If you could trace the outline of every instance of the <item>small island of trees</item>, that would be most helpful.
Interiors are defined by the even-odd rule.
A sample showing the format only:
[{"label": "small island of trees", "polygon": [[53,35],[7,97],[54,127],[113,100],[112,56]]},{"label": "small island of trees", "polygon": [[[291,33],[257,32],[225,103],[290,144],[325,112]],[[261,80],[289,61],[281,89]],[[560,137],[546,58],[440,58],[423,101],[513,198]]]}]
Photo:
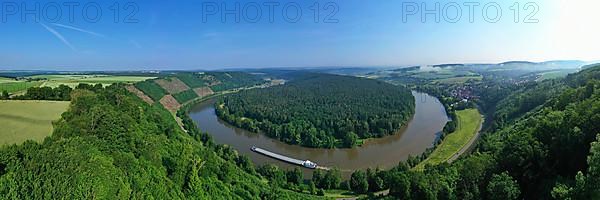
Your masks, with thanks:
[{"label": "small island of trees", "polygon": [[263,89],[246,90],[226,96],[216,102],[216,112],[220,118],[236,126],[255,132],[262,132],[270,137],[278,139],[286,143],[318,148],[352,147],[361,143],[362,139],[377,137],[393,134],[408,122],[414,112],[415,102],[410,90],[404,87],[391,85],[380,81],[362,78],[325,74],[308,73],[299,75],[287,84]]}]

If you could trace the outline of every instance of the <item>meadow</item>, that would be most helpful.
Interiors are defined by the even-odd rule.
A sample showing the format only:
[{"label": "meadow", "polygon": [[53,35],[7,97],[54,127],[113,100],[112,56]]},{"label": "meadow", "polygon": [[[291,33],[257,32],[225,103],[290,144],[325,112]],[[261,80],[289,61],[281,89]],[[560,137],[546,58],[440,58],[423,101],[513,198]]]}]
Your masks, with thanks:
[{"label": "meadow", "polygon": [[479,129],[482,119],[481,115],[477,109],[468,109],[466,110],[461,110],[456,112],[458,119],[458,123],[457,127],[455,131],[447,135],[440,145],[438,145],[431,155],[425,160],[418,164],[415,168],[416,170],[420,170],[424,169],[424,166],[428,164],[435,165],[444,162],[448,160],[456,154],[467,144],[468,144],[472,137],[474,137]]},{"label": "meadow", "polygon": [[0,120],[2,123],[2,127],[0,130],[0,145],[11,144],[20,144],[27,140],[41,141],[52,133],[52,121],[60,119],[60,115],[67,110],[70,102],[62,101],[0,101]]}]

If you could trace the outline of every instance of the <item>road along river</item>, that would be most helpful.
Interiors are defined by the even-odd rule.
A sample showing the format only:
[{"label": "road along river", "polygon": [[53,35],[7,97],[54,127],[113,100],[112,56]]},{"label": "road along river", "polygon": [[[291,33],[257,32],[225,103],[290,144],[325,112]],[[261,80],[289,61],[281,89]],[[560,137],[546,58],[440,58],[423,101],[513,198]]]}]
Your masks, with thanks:
[{"label": "road along river", "polygon": [[[379,167],[383,169],[388,169],[397,165],[399,161],[406,160],[409,155],[419,155],[434,144],[448,119],[444,108],[437,98],[426,94],[413,91],[415,99],[415,114],[408,124],[400,130],[395,135],[367,140],[362,146],[349,149],[322,149],[308,148],[295,145],[289,145],[261,134],[248,131],[234,127],[221,120],[215,115],[214,100],[208,100],[194,106],[190,111],[190,116],[196,123],[200,129],[212,135],[215,142],[219,144],[227,144],[250,158],[256,166],[268,163],[272,163],[287,169],[293,168],[297,166],[262,155],[252,151],[250,147],[255,146],[273,152],[299,159],[312,161],[323,167],[336,167],[342,170],[346,178],[353,170]],[[306,176],[310,176],[312,170],[303,168]]]}]

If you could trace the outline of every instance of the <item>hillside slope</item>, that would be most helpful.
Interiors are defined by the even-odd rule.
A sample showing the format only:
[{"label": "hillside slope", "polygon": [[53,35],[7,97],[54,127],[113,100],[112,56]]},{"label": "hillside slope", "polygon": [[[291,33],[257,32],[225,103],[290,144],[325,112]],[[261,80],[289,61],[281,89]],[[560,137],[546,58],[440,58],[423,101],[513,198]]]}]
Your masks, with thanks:
[{"label": "hillside slope", "polygon": [[283,190],[276,186],[271,187],[256,172],[247,158],[237,155],[235,151],[227,147],[215,145],[208,140],[201,141],[201,133],[197,130],[191,130],[189,134],[183,132],[173,119],[170,113],[157,105],[149,105],[129,92],[121,85],[114,85],[105,89],[75,90],[72,94],[72,103],[69,109],[55,125],[53,135],[44,140],[42,144],[27,141],[22,145],[5,146],[0,149],[0,197],[10,199],[209,199],[213,198],[228,199],[308,199],[316,197]]},{"label": "hillside slope", "polygon": [[[216,92],[252,86],[261,84],[265,82],[262,78],[248,73],[240,72],[178,72],[165,75],[159,78],[136,83],[134,86],[154,101],[159,103],[172,112],[176,111],[183,105],[197,98],[201,98],[212,94]],[[142,95],[137,95],[141,98],[146,98]]]}]

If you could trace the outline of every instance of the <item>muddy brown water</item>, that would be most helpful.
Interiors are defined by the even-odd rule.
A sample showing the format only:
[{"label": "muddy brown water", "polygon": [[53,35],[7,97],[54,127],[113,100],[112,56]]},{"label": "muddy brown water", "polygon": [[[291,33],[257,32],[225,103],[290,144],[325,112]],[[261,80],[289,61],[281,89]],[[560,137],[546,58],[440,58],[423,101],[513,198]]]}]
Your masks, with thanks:
[{"label": "muddy brown water", "polygon": [[[240,153],[249,157],[257,166],[269,163],[275,164],[283,168],[290,169],[298,166],[270,158],[250,150],[253,145],[277,153],[303,160],[307,159],[325,167],[336,167],[342,170],[344,177],[348,177],[351,172],[358,169],[375,168],[389,169],[397,165],[399,161],[405,161],[409,155],[419,155],[428,148],[433,146],[448,119],[444,108],[437,98],[426,94],[413,91],[412,93],[415,98],[415,114],[409,123],[394,135],[367,140],[362,146],[349,149],[322,149],[308,148],[295,145],[290,145],[268,137],[263,134],[248,131],[232,126],[221,120],[216,116],[213,99],[195,105],[190,111],[190,116],[196,123],[200,129],[212,135],[215,142],[219,144],[226,144],[234,148]],[[313,170],[302,168],[308,178],[312,175]]]}]

